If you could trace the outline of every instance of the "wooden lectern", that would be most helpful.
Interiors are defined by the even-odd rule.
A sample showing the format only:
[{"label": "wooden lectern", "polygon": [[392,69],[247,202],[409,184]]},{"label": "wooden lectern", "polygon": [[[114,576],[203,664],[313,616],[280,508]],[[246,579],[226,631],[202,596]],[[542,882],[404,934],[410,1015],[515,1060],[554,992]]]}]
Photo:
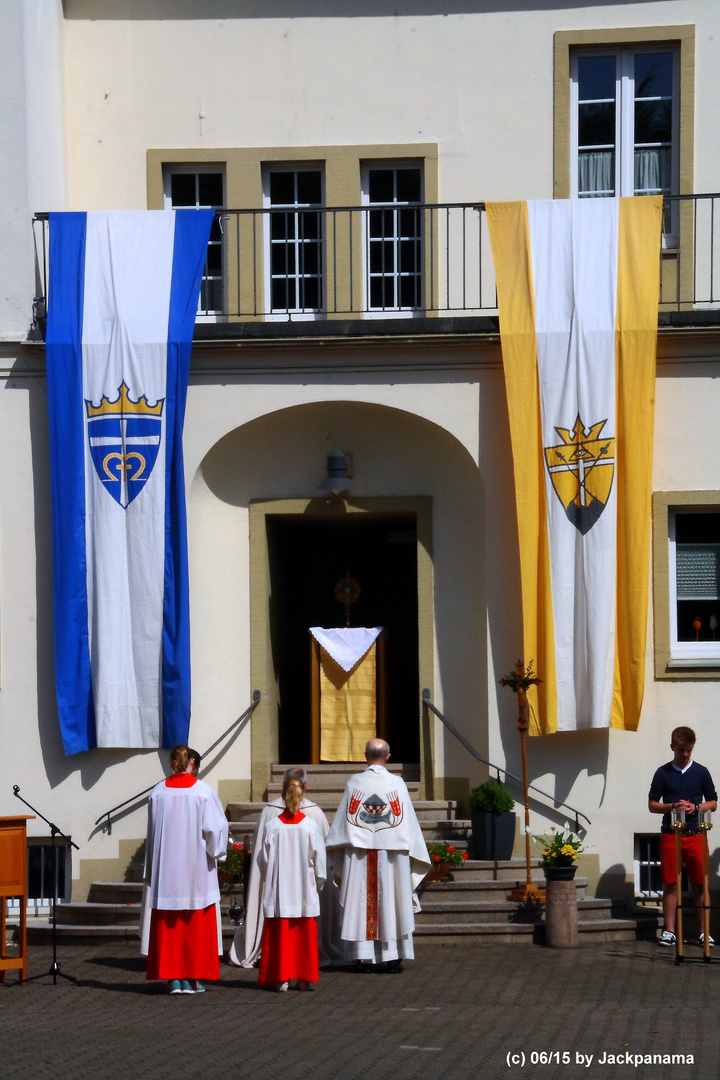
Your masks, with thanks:
[{"label": "wooden lectern", "polygon": [[[0,818],[0,982],[4,982],[6,970],[18,970],[20,984],[27,979],[26,933],[27,925],[26,913],[27,903],[27,820],[34,820],[34,815],[20,815]],[[8,956],[6,950],[6,907],[8,898],[18,898],[20,903],[19,952],[17,957]]]}]

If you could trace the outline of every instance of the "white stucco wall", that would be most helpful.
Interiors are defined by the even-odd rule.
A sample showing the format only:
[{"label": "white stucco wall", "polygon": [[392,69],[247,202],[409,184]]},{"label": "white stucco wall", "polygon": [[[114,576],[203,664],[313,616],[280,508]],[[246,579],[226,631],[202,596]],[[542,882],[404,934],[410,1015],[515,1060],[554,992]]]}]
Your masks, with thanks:
[{"label": "white stucco wall", "polygon": [[104,0],[69,0],[65,25],[71,203],[74,209],[132,209],[146,205],[145,156],[148,147],[231,147],[434,142],[438,143],[441,201],[552,197],[553,111],[553,35],[557,30],[695,24],[696,33],[697,106],[695,191],[716,191],[720,160],[718,141],[711,137],[718,113],[717,71],[720,67],[720,43],[715,0],[661,0],[651,3],[581,5],[554,10],[551,5],[492,5],[493,10],[448,11],[432,5],[399,5],[395,15],[367,4],[347,5],[337,18],[335,5],[284,5],[269,19],[266,5],[243,5],[244,18],[197,17],[206,13],[203,3],[145,4],[143,17],[127,18],[125,5]]}]

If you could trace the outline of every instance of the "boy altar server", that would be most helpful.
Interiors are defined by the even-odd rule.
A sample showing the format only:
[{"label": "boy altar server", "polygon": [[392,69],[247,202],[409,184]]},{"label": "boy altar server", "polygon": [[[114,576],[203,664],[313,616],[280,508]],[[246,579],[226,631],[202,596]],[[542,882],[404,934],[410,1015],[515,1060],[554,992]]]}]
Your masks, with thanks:
[{"label": "boy altar server", "polygon": [[141,952],[147,956],[147,979],[166,979],[169,994],[200,993],[205,991],[200,979],[219,979],[219,957],[223,952],[219,905],[220,900],[216,864],[227,856],[228,823],[217,795],[209,785],[195,777],[200,756],[182,743],[173,749],[170,756],[172,775],[153,789],[149,799],[141,926]]},{"label": "boy altar server", "polygon": [[402,972],[402,959],[413,959],[414,910],[421,910],[415,891],[428,870],[430,863],[426,845],[406,786],[402,778],[384,768],[391,754],[388,744],[383,739],[371,739],[366,746],[367,770],[352,776],[347,785],[326,840],[326,845],[333,862],[335,878],[340,882],[340,901],[343,911],[341,935],[350,958],[363,963],[382,964],[388,972]]}]

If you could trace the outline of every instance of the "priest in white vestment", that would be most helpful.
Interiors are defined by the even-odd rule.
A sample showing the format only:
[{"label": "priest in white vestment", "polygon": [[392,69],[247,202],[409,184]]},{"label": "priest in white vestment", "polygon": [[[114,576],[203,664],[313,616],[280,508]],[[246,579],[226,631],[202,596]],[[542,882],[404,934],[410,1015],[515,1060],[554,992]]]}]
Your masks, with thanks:
[{"label": "priest in white vestment", "polygon": [[343,909],[341,935],[349,958],[362,962],[383,963],[390,972],[401,972],[403,959],[413,959],[414,910],[420,910],[416,890],[431,865],[427,847],[406,786],[401,777],[388,771],[384,766],[390,756],[389,745],[382,739],[371,739],[366,746],[367,770],[353,776],[347,785],[326,840],[336,879],[340,882],[340,901]]},{"label": "priest in white vestment", "polygon": [[[261,901],[261,873],[256,855],[262,850],[268,824],[281,815],[285,807],[284,800],[280,797],[271,802],[264,808],[256,825],[252,846],[253,856],[247,890],[244,925],[238,927],[229,951],[230,962],[236,966],[252,968],[259,959],[264,923]],[[345,958],[340,937],[340,918],[339,891],[334,882],[328,881],[320,894],[320,914],[318,920],[319,963],[321,968],[342,964]],[[324,839],[328,834],[329,826],[326,816],[319,806],[306,797],[307,775],[304,769],[298,767],[286,769],[284,782],[291,778],[298,779],[303,786],[305,794],[299,809],[317,825]]]}]

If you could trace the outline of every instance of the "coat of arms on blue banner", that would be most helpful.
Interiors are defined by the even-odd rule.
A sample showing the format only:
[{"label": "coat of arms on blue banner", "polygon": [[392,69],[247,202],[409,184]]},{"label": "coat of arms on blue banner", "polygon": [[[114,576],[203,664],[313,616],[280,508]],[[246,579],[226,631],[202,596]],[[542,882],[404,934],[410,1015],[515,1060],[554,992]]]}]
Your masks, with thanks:
[{"label": "coat of arms on blue banner", "polygon": [[561,444],[544,449],[547,467],[555,491],[569,520],[583,536],[590,530],[603,512],[611,492],[615,465],[615,441],[613,437],[599,438],[607,420],[599,421],[586,430],[579,415],[572,430],[555,427],[556,432],[562,440]]},{"label": "coat of arms on blue banner", "polygon": [[85,400],[88,438],[91,456],[98,476],[106,489],[123,508],[127,507],[143,489],[156,462],[161,441],[164,398],[151,405],[144,395],[134,401],[130,398],[127,386],[123,381],[118,389],[118,397],[113,402],[104,396],[96,407],[91,401]]}]

